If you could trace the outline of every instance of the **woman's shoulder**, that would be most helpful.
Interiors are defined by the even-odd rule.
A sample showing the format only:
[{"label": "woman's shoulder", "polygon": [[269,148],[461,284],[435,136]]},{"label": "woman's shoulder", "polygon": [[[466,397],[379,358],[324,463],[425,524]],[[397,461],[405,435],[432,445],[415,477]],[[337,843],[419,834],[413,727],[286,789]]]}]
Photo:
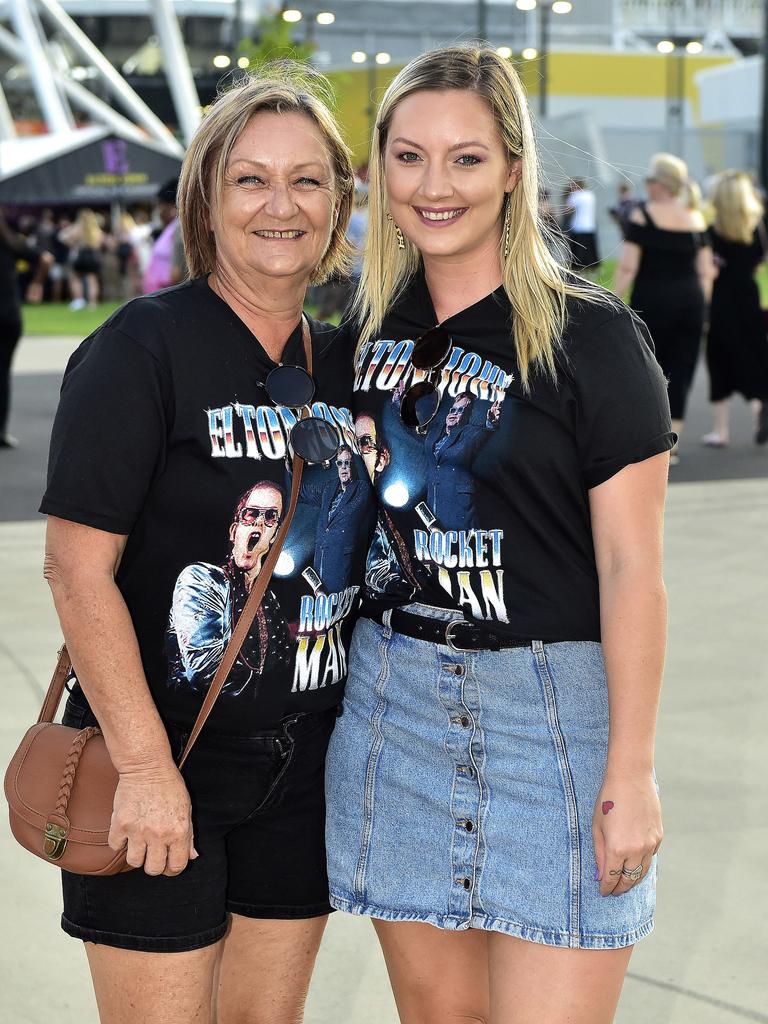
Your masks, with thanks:
[{"label": "woman's shoulder", "polygon": [[595,284],[592,299],[569,295],[566,305],[567,318],[562,347],[566,354],[588,358],[590,351],[597,349],[606,337],[614,344],[636,343],[637,337],[637,328],[642,322],[635,312],[613,293]]}]

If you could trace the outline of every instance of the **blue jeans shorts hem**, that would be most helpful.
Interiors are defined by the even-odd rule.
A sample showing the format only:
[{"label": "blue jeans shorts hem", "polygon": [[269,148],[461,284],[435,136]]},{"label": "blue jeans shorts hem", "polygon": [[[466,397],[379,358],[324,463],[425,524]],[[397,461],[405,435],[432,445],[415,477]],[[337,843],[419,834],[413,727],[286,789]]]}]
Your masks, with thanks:
[{"label": "blue jeans shorts hem", "polygon": [[117,948],[143,952],[186,952],[206,947],[215,944],[225,936],[229,925],[228,917],[217,927],[186,936],[168,937],[154,936],[146,937],[81,927],[62,915],[61,926],[64,932],[73,937],[83,941],[106,945]]},{"label": "blue jeans shorts hem", "polygon": [[472,929],[497,932],[539,944],[564,948],[601,949],[616,949],[630,946],[650,934],[654,927],[653,917],[630,931],[619,935],[584,934],[576,936],[566,932],[532,927],[482,914],[473,914],[469,920],[455,916],[392,911],[369,904],[362,904],[352,899],[346,899],[332,893],[329,900],[335,909],[358,916],[365,916],[393,922],[407,921],[425,923],[446,931],[462,931]]}]

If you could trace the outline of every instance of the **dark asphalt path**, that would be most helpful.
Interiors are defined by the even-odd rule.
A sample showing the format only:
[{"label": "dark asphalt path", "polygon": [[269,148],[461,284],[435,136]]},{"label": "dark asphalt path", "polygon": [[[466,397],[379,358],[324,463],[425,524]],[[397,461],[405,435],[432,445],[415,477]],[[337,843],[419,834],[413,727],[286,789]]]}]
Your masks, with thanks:
[{"label": "dark asphalt path", "polygon": [[[44,489],[49,435],[58,397],[61,374],[15,375],[13,385],[13,407],[10,431],[22,441],[17,450],[0,450],[0,521],[30,520],[38,517],[37,509]],[[750,409],[742,399],[732,401],[732,442],[730,448],[723,450],[704,449],[699,442],[700,436],[711,429],[705,367],[700,363],[690,399],[686,431],[681,444],[679,465],[671,469],[670,483],[755,478],[768,479],[768,445],[758,448],[754,444]]]}]

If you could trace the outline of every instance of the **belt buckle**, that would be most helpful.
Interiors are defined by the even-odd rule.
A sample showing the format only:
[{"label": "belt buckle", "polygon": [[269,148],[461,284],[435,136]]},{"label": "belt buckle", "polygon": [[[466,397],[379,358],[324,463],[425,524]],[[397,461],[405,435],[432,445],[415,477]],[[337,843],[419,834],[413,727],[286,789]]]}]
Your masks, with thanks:
[{"label": "belt buckle", "polygon": [[471,628],[471,624],[464,619],[451,620],[446,626],[445,633],[445,638],[446,644],[451,651],[455,653],[472,653],[476,648],[468,647],[462,647],[455,643],[452,634],[455,627],[462,626],[467,626]]}]

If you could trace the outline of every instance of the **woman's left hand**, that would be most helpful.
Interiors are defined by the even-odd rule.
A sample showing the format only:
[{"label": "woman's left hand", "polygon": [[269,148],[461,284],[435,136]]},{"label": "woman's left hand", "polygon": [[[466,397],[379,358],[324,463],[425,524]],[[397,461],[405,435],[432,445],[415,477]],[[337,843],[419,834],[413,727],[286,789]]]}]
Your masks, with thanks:
[{"label": "woman's left hand", "polygon": [[663,836],[660,801],[652,775],[618,775],[607,772],[596,802],[592,826],[595,852],[600,882],[601,895],[622,895],[645,878]]}]

